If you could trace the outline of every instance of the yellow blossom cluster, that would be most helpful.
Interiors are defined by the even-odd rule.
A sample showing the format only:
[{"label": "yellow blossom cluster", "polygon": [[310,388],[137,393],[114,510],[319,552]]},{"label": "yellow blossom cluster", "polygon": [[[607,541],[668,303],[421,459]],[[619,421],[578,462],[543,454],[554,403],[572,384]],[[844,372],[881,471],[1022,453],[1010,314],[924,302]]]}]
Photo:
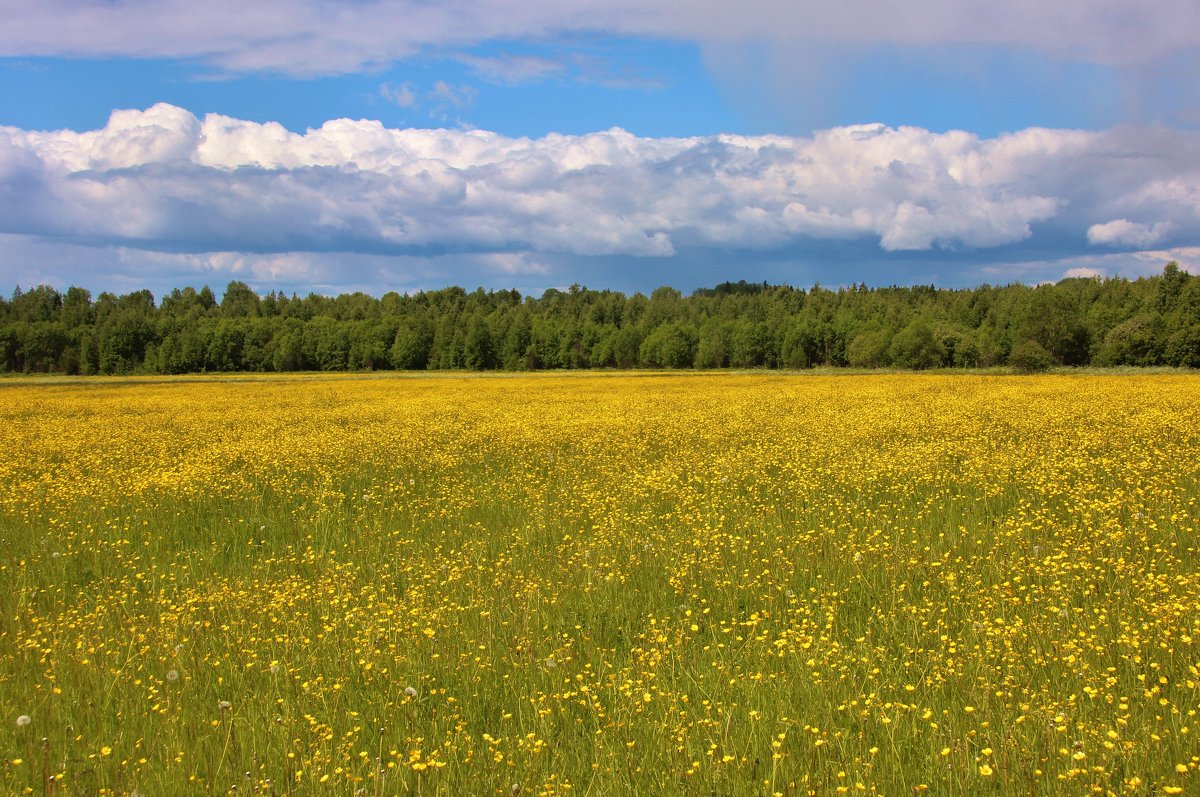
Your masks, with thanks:
[{"label": "yellow blossom cluster", "polygon": [[692,374],[475,376],[429,375],[3,381],[0,387],[0,707],[0,793],[78,794],[627,794],[1154,794],[1200,790],[1200,538],[1200,377],[1166,374],[1053,376]]}]

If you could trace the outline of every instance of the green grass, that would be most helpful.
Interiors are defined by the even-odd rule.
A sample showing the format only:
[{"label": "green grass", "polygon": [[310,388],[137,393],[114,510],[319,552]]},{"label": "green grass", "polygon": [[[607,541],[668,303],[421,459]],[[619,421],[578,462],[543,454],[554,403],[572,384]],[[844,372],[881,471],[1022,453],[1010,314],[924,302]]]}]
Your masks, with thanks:
[{"label": "green grass", "polygon": [[0,409],[8,445],[0,507],[0,586],[9,601],[0,619],[0,791],[42,794],[541,794],[915,794],[1148,794],[1196,787],[1200,576],[1196,539],[1200,442],[1188,423],[1200,404],[1199,382],[1189,377],[820,376],[811,378],[717,375],[647,378],[178,380],[25,387]]}]

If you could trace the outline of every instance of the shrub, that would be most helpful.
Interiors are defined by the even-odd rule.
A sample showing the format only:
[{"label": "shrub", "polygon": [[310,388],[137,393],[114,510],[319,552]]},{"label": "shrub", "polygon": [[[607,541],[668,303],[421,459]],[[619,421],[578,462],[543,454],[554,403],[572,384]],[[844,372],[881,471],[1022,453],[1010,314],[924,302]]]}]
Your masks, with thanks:
[{"label": "shrub", "polygon": [[1009,365],[1018,373],[1032,373],[1046,371],[1054,364],[1054,358],[1046,349],[1034,340],[1025,340],[1015,345],[1009,355]]}]

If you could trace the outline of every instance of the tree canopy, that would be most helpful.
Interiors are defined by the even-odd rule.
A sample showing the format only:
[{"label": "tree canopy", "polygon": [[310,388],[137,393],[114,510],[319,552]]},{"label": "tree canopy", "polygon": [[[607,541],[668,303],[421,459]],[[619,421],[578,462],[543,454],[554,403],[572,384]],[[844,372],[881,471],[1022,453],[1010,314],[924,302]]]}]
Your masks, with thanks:
[{"label": "tree canopy", "polygon": [[91,374],[250,371],[422,369],[513,370],[612,368],[806,368],[816,366],[927,368],[1011,366],[1024,372],[1059,365],[1200,366],[1200,280],[1171,263],[1158,275],[1136,279],[1073,278],[1035,287],[1018,284],[949,290],[928,286],[870,288],[860,285],[835,290],[740,282],[699,289],[687,296],[670,287],[659,287],[648,296],[572,286],[533,297],[511,290],[468,292],[459,286],[408,295],[259,295],[243,282],[230,282],[219,301],[210,287],[174,289],[159,301],[146,289],[123,295],[41,285],[0,300],[0,372]]}]

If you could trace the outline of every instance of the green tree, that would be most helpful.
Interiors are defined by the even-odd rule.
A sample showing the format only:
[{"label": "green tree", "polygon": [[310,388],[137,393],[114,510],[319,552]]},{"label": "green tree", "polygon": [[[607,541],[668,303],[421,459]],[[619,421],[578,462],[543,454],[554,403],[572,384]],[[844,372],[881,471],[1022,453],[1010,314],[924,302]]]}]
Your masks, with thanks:
[{"label": "green tree", "polygon": [[278,372],[287,372],[311,369],[313,365],[305,359],[304,344],[305,338],[303,322],[296,318],[286,318],[274,337],[272,360],[273,369]]},{"label": "green tree", "polygon": [[376,370],[390,367],[390,349],[394,343],[399,324],[397,319],[366,319],[353,324],[351,335],[351,346],[348,359],[348,367],[352,370]]},{"label": "green tree", "polygon": [[181,326],[163,337],[157,349],[158,364],[156,369],[162,373],[173,374],[192,373],[202,371],[205,366],[208,348],[204,335],[196,326]]},{"label": "green tree", "polygon": [[676,369],[692,367],[695,357],[696,346],[694,332],[680,324],[672,322],[661,325],[652,330],[642,342],[639,353],[642,366],[653,368],[665,368]]},{"label": "green tree", "polygon": [[70,286],[64,296],[62,308],[62,320],[69,329],[76,329],[93,324],[94,319],[91,302],[91,293],[83,288]]},{"label": "green tree", "polygon": [[1013,346],[1008,359],[1009,365],[1018,373],[1026,374],[1044,371],[1050,368],[1054,363],[1054,357],[1041,344],[1034,340],[1026,339]]},{"label": "green tree", "polygon": [[241,319],[245,316],[231,316],[222,318],[213,331],[208,343],[205,360],[206,369],[211,371],[226,372],[243,370],[242,354],[245,340],[245,327]]},{"label": "green tree", "polygon": [[1166,344],[1164,354],[1164,360],[1166,364],[1179,367],[1200,368],[1200,324],[1193,324],[1176,331],[1171,335]]},{"label": "green tree", "polygon": [[228,284],[220,304],[221,315],[225,318],[245,318],[258,316],[260,312],[260,298],[246,283],[238,281],[232,281]]},{"label": "green tree", "polygon": [[1033,340],[1048,352],[1056,362],[1070,366],[1085,365],[1090,359],[1090,335],[1075,297],[1059,286],[1043,285],[1030,292],[1015,310],[1013,340]]},{"label": "green tree", "polygon": [[729,364],[735,368],[756,368],[774,365],[774,336],[770,325],[765,322],[755,322],[745,318],[739,318],[733,326],[730,338],[730,349]]},{"label": "green tree", "polygon": [[478,311],[468,320],[465,336],[463,358],[465,367],[471,370],[490,370],[498,367],[499,359],[491,332],[485,318]]},{"label": "green tree", "polygon": [[892,341],[890,333],[885,330],[871,330],[859,333],[849,343],[846,348],[846,357],[849,365],[858,368],[880,368],[889,365],[891,361],[889,351]]},{"label": "green tree", "polygon": [[[563,349],[561,331],[557,317],[535,316],[532,321],[530,341],[526,351],[526,367],[530,370],[556,369],[563,367],[559,356]],[[561,292],[556,292],[557,296],[561,296]],[[552,294],[552,300],[557,298]]]},{"label": "green tree", "polygon": [[797,317],[793,317],[786,326],[781,343],[780,363],[782,367],[793,369],[805,369],[813,366],[817,350],[817,335],[811,324],[805,322]]},{"label": "green tree", "polygon": [[22,343],[22,371],[45,373],[64,370],[62,361],[63,355],[69,344],[69,338],[66,327],[63,323],[56,321],[39,321],[25,325],[25,334]]},{"label": "green tree", "polygon": [[327,371],[345,371],[347,367],[350,343],[347,325],[329,316],[323,315],[315,317],[304,326],[303,349],[305,361],[318,370]]},{"label": "green tree", "polygon": [[397,330],[389,355],[389,361],[393,368],[400,370],[423,370],[427,368],[434,337],[434,327],[423,318],[405,318],[401,323]]},{"label": "green tree", "polygon": [[888,350],[892,363],[901,368],[920,370],[943,366],[946,360],[946,351],[943,345],[934,335],[931,325],[923,319],[919,318],[912,321],[893,338]]},{"label": "green tree", "polygon": [[508,370],[521,370],[527,367],[526,353],[530,345],[532,334],[532,325],[529,313],[526,309],[518,309],[514,313],[506,330],[501,348],[501,355],[503,367]]},{"label": "green tree", "polygon": [[611,346],[612,364],[618,369],[629,369],[637,367],[639,360],[639,355],[643,339],[643,335],[640,328],[636,326],[625,326],[618,329],[612,340]]},{"label": "green tree", "polygon": [[78,352],[79,356],[79,370],[82,375],[93,375],[100,372],[99,340],[100,336],[94,326],[83,327],[79,334]]},{"label": "green tree", "polygon": [[704,369],[718,369],[728,367],[730,358],[729,353],[731,347],[730,342],[731,334],[726,324],[718,318],[708,318],[699,330],[696,359],[696,367]]},{"label": "green tree", "polygon": [[1141,314],[1115,327],[1107,334],[1098,358],[1100,365],[1124,365],[1145,366],[1154,365],[1160,362],[1162,347],[1160,340],[1161,328],[1161,319],[1157,316]]},{"label": "green tree", "polygon": [[256,372],[268,372],[273,370],[275,337],[277,325],[271,317],[247,319],[243,328],[244,334],[241,353],[241,370]]},{"label": "green tree", "polygon": [[145,361],[146,347],[156,338],[148,316],[136,308],[120,311],[109,317],[99,331],[98,348],[98,372],[106,374],[127,373],[141,369]]},{"label": "green tree", "polygon": [[1181,269],[1176,261],[1170,261],[1165,266],[1159,281],[1155,308],[1158,313],[1165,315],[1172,313],[1178,305],[1181,296],[1188,282],[1192,279],[1189,274]]},{"label": "green tree", "polygon": [[14,291],[9,310],[10,317],[27,323],[46,322],[59,320],[63,299],[57,290],[50,286],[44,284],[23,293],[19,287]]}]

